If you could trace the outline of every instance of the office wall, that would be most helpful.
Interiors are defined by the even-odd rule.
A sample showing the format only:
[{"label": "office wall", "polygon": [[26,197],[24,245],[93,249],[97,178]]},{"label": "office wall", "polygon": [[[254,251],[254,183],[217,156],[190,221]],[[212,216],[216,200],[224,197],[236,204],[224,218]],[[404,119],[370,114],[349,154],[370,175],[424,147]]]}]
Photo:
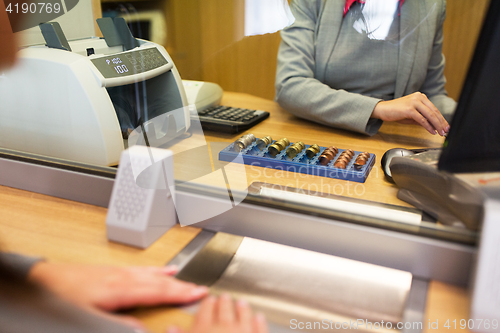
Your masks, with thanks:
[{"label": "office wall", "polygon": [[102,37],[102,33],[101,33],[95,20],[102,17],[102,12],[100,2],[100,0],[92,0],[92,5],[94,20],[94,28],[96,32],[96,36]]},{"label": "office wall", "polygon": [[484,17],[487,11],[490,0],[447,0],[447,16],[444,26],[444,36],[443,53],[446,59],[445,75],[447,80],[446,88],[449,95],[457,101],[460,94],[475,47],[476,43]]},{"label": "office wall", "polygon": [[200,20],[202,16],[200,9],[200,0],[166,0],[164,3],[164,10],[166,14],[167,30],[167,44],[165,47],[173,59],[183,78],[200,80],[203,78],[201,70],[202,68],[201,50],[202,28]]},{"label": "office wall", "polygon": [[244,0],[167,0],[166,11],[172,13],[172,21],[168,23],[172,30],[168,37],[168,49],[178,68],[183,78],[215,82],[221,85],[225,90],[244,92],[270,99],[274,98],[274,79],[276,64],[276,56],[280,38],[278,33],[248,37],[244,37]]},{"label": "office wall", "polygon": [[[243,92],[270,99],[274,99],[274,80],[276,64],[276,56],[280,40],[279,33],[248,37],[243,37],[244,21],[244,0],[152,0],[162,3],[167,20],[168,34],[166,47],[176,64],[183,78],[215,82],[221,85],[225,90]],[[445,73],[448,81],[446,86],[450,96],[457,99],[460,93],[485,13],[490,0],[447,0],[447,17],[444,27],[444,52],[447,62]]]}]

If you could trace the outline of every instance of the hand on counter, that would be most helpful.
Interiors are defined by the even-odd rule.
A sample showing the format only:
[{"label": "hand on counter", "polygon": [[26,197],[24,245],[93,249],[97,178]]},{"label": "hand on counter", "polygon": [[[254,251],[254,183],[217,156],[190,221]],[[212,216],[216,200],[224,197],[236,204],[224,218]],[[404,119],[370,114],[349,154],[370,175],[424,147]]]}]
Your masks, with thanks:
[{"label": "hand on counter", "polygon": [[[233,302],[228,294],[224,294],[218,298],[211,296],[202,301],[193,326],[188,332],[191,333],[268,333],[268,328],[264,316],[260,314],[254,315],[249,305],[244,301]],[[185,332],[175,327],[168,329],[168,333],[183,333]]]},{"label": "hand on counter", "polygon": [[190,283],[183,282],[172,277],[177,271],[176,267],[116,267],[85,265],[78,265],[56,264],[44,262],[39,262],[31,269],[28,277],[31,281],[46,288],[65,300],[83,307],[95,313],[113,320],[136,327],[142,328],[141,323],[136,318],[110,314],[106,312],[138,306],[151,306],[163,304],[176,304],[189,303],[200,299],[208,294],[208,288]]},{"label": "hand on counter", "polygon": [[379,102],[376,106],[372,114],[372,118],[380,119],[384,121],[397,121],[406,124],[418,124],[425,128],[429,133],[433,134],[437,133],[443,136],[449,131],[449,125],[440,112],[426,96],[426,95],[416,91],[415,93],[399,98],[392,100]]}]

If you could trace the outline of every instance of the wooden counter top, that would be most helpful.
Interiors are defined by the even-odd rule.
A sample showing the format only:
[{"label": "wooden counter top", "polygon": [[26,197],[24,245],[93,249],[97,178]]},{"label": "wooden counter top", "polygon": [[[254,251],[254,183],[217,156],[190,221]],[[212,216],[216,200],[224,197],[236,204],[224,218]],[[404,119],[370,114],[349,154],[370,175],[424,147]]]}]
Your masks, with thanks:
[{"label": "wooden counter top", "polygon": [[[104,264],[115,265],[163,265],[169,261],[187,244],[195,237],[200,229],[176,226],[147,249],[143,250],[108,242],[104,229],[107,209],[16,189],[0,186],[0,248],[4,251],[18,252],[26,255],[41,256],[55,262]],[[370,200],[408,206],[396,198],[397,188],[385,180],[379,165],[380,158],[386,150],[395,147],[417,148],[422,147],[439,147],[443,138],[430,135],[419,127],[394,124],[384,124],[379,133],[372,137],[368,137],[326,127],[302,120],[287,113],[274,102],[239,93],[225,93],[223,104],[265,110],[271,113],[270,118],[248,131],[258,137],[269,135],[276,137],[288,137],[291,141],[302,140],[308,144],[316,143],[323,146],[336,145],[341,148],[368,151],[377,155],[376,166],[363,186],[364,191],[349,195]],[[423,324],[425,332],[451,332],[455,330],[442,327],[447,320],[467,319],[469,298],[465,289],[432,281],[429,288],[426,311],[426,318]],[[276,183],[297,187],[301,186],[316,190],[349,196],[348,189],[354,190],[355,183],[320,177],[271,170],[265,175],[247,167],[247,180],[242,182],[242,186],[253,181],[269,181],[269,177]],[[134,310],[133,314],[141,318],[152,332],[162,332],[173,323],[188,328],[192,320],[191,316],[175,308],[159,307],[158,308]],[[205,133],[209,142],[222,141],[229,143],[241,135],[217,135],[213,133]],[[439,330],[428,329],[428,321],[439,321]],[[343,189],[343,193],[334,192]]]}]

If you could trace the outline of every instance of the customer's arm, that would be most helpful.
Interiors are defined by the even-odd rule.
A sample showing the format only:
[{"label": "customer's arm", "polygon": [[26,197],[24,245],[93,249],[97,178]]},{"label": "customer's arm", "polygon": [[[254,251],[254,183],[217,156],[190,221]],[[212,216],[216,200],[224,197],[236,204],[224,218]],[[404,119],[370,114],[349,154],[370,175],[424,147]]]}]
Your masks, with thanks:
[{"label": "customer's arm", "polygon": [[152,306],[164,304],[180,304],[193,302],[207,295],[209,291],[207,287],[181,281],[171,276],[177,272],[176,267],[122,267],[87,265],[56,264],[47,262],[41,262],[34,265],[28,276],[31,281],[40,285],[51,291],[60,297],[75,304],[98,311],[112,311],[139,306]]},{"label": "customer's arm", "polygon": [[11,253],[1,253],[0,259],[14,274],[48,290],[62,299],[105,317],[128,324],[137,322],[133,319],[114,315],[107,312],[138,306],[151,306],[165,304],[181,304],[197,301],[208,294],[208,287],[183,282],[172,277],[178,270],[174,267],[122,267],[87,265],[57,264],[44,261],[39,258],[29,257]]},{"label": "customer's arm", "polygon": [[15,281],[15,286],[0,278],[0,314],[1,332],[8,332],[67,333],[93,333],[97,332],[116,333],[137,333],[142,326],[139,321],[132,318],[122,318],[117,322],[116,317],[97,315],[90,309],[83,309],[72,304],[64,301],[52,294],[34,286]]},{"label": "customer's arm", "polygon": [[[178,270],[174,267],[116,267],[81,265],[54,264],[15,254],[0,253],[0,321],[9,332],[25,332],[32,331],[52,333],[65,332],[85,333],[94,332],[135,332],[144,331],[143,325],[134,317],[115,314],[115,310],[145,305],[178,304],[193,302],[208,294],[208,288],[177,280],[171,276]],[[198,333],[268,333],[267,325],[262,315],[254,316],[247,302],[240,301],[235,305],[227,294],[218,299],[210,297],[203,302],[193,327],[187,332]],[[172,332],[182,332],[178,328],[173,328]]]}]

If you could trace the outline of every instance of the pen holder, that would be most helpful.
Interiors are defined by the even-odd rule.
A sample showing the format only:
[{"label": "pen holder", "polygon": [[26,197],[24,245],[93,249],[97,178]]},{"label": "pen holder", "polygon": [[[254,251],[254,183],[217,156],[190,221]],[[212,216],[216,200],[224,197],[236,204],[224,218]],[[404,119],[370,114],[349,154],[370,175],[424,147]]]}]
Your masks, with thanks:
[{"label": "pen holder", "polygon": [[136,145],[124,151],[121,156],[118,170],[113,188],[106,221],[107,235],[109,240],[146,249],[150,245],[176,224],[176,214],[174,200],[173,156],[171,151],[167,150]]}]

